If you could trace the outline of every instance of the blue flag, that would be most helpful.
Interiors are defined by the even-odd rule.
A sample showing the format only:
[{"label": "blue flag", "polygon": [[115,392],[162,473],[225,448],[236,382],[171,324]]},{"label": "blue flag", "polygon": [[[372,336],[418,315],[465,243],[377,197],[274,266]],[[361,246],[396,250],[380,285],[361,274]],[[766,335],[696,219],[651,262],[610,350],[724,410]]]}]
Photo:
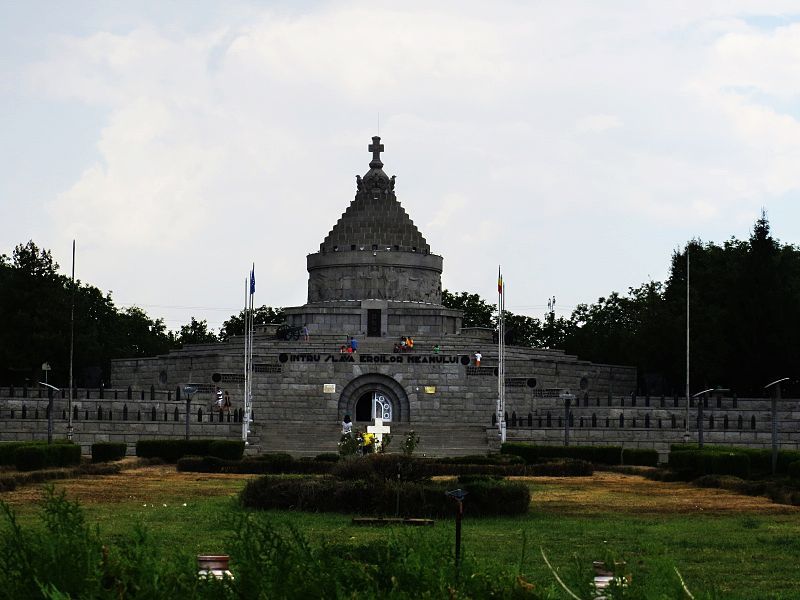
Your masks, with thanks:
[{"label": "blue flag", "polygon": [[255,292],[255,280],[254,263],[253,265],[250,276],[250,295],[253,295]]}]

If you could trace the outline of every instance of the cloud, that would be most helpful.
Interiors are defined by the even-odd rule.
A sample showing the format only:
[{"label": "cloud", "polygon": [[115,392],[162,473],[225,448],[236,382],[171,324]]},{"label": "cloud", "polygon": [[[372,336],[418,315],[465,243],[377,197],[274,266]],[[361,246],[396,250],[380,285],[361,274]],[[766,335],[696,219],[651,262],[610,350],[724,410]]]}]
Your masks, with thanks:
[{"label": "cloud", "polygon": [[[261,301],[275,305],[301,304],[306,298],[305,254],[314,252],[355,194],[354,175],[367,170],[366,147],[380,120],[387,171],[398,175],[397,195],[436,253],[444,255],[449,287],[491,294],[492,274],[500,257],[525,305],[544,304],[548,293],[582,302],[636,284],[668,263],[670,249],[693,235],[729,237],[765,204],[787,202],[799,189],[800,130],[797,111],[800,23],[789,20],[774,27],[754,27],[747,18],[787,10],[783,2],[664,6],[633,3],[617,10],[587,2],[534,6],[499,1],[489,13],[483,4],[348,4],[246,6],[208,16],[203,27],[189,29],[141,16],[113,27],[99,23],[42,40],[43,57],[23,67],[26,93],[52,111],[74,103],[94,111],[100,124],[82,166],[60,192],[46,199],[52,237],[36,242],[53,247],[77,236],[87,250],[82,278],[145,305],[189,304],[238,310],[241,278],[255,259],[263,282]],[[49,142],[72,154],[73,144],[55,131]],[[800,239],[800,230],[787,225],[783,239]],[[222,322],[224,312],[195,315]],[[202,302],[164,300],[197,296]]]}]

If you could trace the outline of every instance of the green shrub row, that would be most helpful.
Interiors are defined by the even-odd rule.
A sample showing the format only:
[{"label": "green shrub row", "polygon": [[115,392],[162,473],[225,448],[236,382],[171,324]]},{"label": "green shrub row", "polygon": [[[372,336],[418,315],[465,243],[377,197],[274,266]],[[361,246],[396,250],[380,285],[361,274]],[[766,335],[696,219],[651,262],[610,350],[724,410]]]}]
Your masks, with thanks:
[{"label": "green shrub row", "polygon": [[[15,465],[15,453],[18,448],[25,446],[47,445],[47,441],[34,441],[24,441],[4,442],[0,443],[0,465],[5,466],[11,466]],[[65,439],[54,440],[54,444],[67,444],[72,443]]]},{"label": "green shrub row", "polygon": [[[333,512],[364,515],[395,515],[399,496],[400,516],[427,517],[439,517],[452,516],[455,511],[455,502],[444,494],[449,487],[442,483],[418,482],[397,483],[393,481],[343,480],[331,477],[315,478],[289,478],[266,476],[247,483],[240,496],[241,505],[249,508],[265,510],[278,509],[287,509],[316,512]],[[530,492],[525,484],[506,481],[477,479],[464,486],[468,494],[464,502],[465,514],[472,516],[516,515],[527,512],[530,502]]]},{"label": "green shrub row", "polygon": [[127,448],[127,444],[123,442],[119,443],[113,442],[98,442],[91,445],[92,462],[94,463],[115,461],[123,458],[126,456]]},{"label": "green shrub row", "polygon": [[527,475],[558,477],[590,476],[595,472],[591,463],[585,460],[575,459],[563,459],[554,461],[527,466]]},{"label": "green shrub row", "polygon": [[540,445],[521,443],[504,443],[501,447],[501,453],[519,456],[529,465],[548,461],[553,459],[568,458],[587,461],[595,464],[655,466],[658,464],[658,453],[655,449],[625,448],[618,446],[560,446]]},{"label": "green shrub row", "polygon": [[446,457],[434,459],[440,464],[457,464],[480,465],[504,465],[523,464],[526,462],[522,458],[513,454],[487,454],[485,455],[471,455],[452,457]]},{"label": "green shrub row", "polygon": [[84,476],[95,476],[116,474],[120,472],[120,465],[96,464],[86,463],[70,468],[43,470],[24,472],[14,472],[0,475],[0,492],[11,491],[15,490],[18,486],[41,483],[49,481],[74,478]]},{"label": "green shrub row", "polygon": [[730,475],[746,479],[751,476],[751,460],[747,454],[734,452],[708,451],[703,449],[696,448],[670,452],[668,466],[672,469],[683,474],[688,478],[699,477],[705,475]]},{"label": "green shrub row", "polygon": [[[747,455],[750,461],[750,477],[762,477],[772,474],[772,452],[770,448],[750,448],[734,446],[727,446],[707,445],[702,448],[702,452],[710,454],[728,454]],[[776,468],[778,474],[786,475],[789,471],[789,465],[794,462],[800,461],[800,451],[794,450],[779,450]],[[675,444],[670,446],[670,456],[674,453],[701,450],[694,444]]]},{"label": "green shrub row", "polygon": [[81,449],[79,445],[62,443],[49,445],[37,443],[33,444],[22,445],[16,448],[14,454],[14,465],[18,471],[31,471],[54,467],[62,467],[80,464],[81,456]]},{"label": "green shrub row", "polygon": [[251,474],[284,474],[288,473],[301,474],[328,474],[333,466],[330,462],[307,460],[294,461],[290,464],[282,463],[275,463],[253,457],[244,458],[240,460],[231,460],[223,459],[212,456],[185,456],[177,460],[177,470],[183,472],[218,473]]},{"label": "green shrub row", "polygon": [[342,479],[371,479],[396,480],[399,472],[402,481],[427,479],[434,476],[455,476],[467,474],[503,476],[513,476],[530,475],[571,476],[591,474],[591,467],[578,461],[570,463],[563,461],[545,469],[518,464],[521,459],[513,457],[509,464],[464,464],[456,462],[443,462],[439,459],[413,457],[397,454],[378,454],[362,457],[350,457],[333,462],[325,459],[313,458],[295,459],[286,453],[271,453],[243,459],[239,461],[221,460],[197,456],[185,456],[177,461],[178,471],[190,472],[256,474],[324,474],[331,473]]},{"label": "green shrub row", "polygon": [[143,458],[159,458],[168,462],[174,462],[185,456],[211,456],[228,460],[236,460],[242,457],[244,450],[244,442],[236,440],[192,439],[187,440],[175,439],[152,439],[150,440],[139,440],[136,445],[136,456]]}]

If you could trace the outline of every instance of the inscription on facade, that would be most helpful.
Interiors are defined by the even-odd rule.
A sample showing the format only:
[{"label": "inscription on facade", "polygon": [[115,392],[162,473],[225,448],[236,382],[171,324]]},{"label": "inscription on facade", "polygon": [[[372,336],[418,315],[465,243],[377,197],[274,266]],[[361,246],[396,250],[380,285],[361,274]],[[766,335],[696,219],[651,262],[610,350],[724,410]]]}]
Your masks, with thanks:
[{"label": "inscription on facade", "polygon": [[317,354],[313,353],[299,354],[291,354],[283,353],[278,356],[281,363],[332,363],[336,362],[359,363],[404,364],[439,364],[444,365],[462,363],[460,355],[449,355],[433,354],[429,355],[377,354]]}]

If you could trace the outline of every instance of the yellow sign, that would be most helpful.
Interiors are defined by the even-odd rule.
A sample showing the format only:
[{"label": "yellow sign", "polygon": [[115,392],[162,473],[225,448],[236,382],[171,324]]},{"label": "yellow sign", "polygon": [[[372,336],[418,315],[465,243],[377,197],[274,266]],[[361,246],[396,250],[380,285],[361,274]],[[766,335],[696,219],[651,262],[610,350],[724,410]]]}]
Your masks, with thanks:
[{"label": "yellow sign", "polygon": [[436,387],[434,386],[425,386],[424,389],[426,394],[434,394],[436,391]]},{"label": "yellow sign", "polygon": [[323,384],[323,393],[330,394],[335,394],[336,392],[336,384]]}]

